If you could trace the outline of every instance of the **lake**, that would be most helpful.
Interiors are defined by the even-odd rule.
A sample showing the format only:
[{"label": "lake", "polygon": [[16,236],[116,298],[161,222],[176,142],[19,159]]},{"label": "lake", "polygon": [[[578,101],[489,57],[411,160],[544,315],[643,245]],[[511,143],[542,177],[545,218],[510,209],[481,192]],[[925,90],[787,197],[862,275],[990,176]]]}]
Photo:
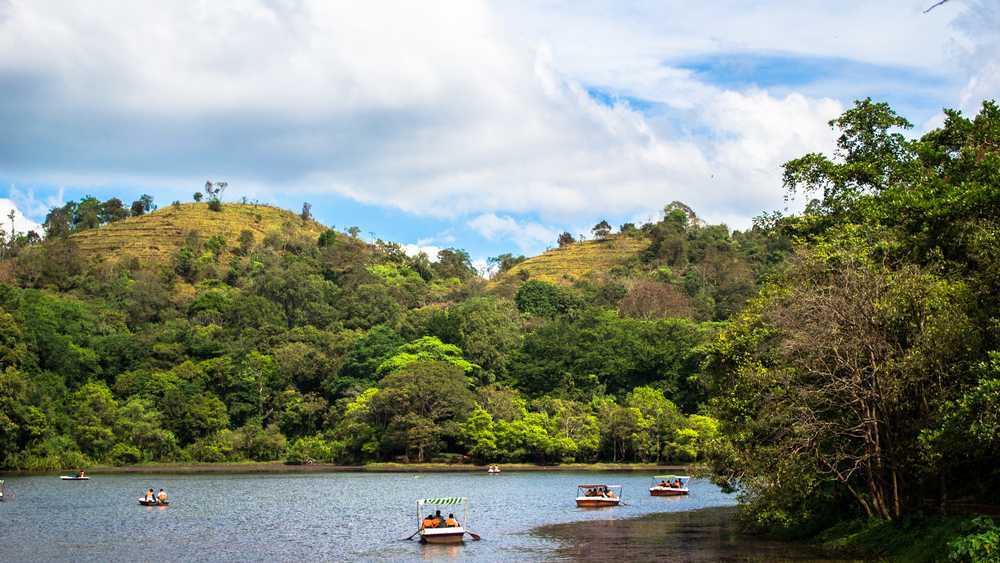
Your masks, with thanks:
[{"label": "lake", "polygon": [[[6,476],[8,486],[16,492],[16,501],[0,503],[0,561],[131,561],[155,558],[159,561],[220,561],[383,560],[406,561],[448,559],[490,561],[551,559],[560,545],[553,539],[531,531],[538,526],[576,521],[630,518],[652,513],[734,505],[736,499],[704,480],[692,479],[687,498],[648,497],[649,473],[510,472],[492,476],[485,473],[353,473],[249,475],[94,475],[90,481],[61,481],[55,476]],[[484,539],[459,546],[428,546],[399,540],[416,531],[416,498],[463,495],[470,499],[470,519],[462,523]],[[577,483],[623,484],[623,499],[629,506],[603,509],[577,509],[574,503]],[[173,503],[168,507],[140,507],[135,500],[149,487],[166,489]]]}]

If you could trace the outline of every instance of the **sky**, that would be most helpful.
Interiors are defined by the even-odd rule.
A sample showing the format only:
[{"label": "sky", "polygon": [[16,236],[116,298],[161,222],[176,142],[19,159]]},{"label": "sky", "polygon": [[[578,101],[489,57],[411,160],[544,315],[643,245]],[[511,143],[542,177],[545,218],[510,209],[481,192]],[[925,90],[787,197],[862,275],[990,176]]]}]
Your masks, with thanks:
[{"label": "sky", "polygon": [[474,0],[407,2],[334,2],[322,0],[144,1],[0,0],[0,224],[16,208],[15,230],[37,228],[51,207],[89,195],[130,200],[149,192],[160,206],[190,199],[208,180],[229,182],[225,200],[256,200],[297,210],[308,200],[318,221],[340,228],[358,226],[367,236],[400,242],[412,253],[459,246],[480,263],[500,253],[536,254],[554,245],[559,232],[586,233],[602,218],[614,224],[652,220],[673,200],[686,202],[707,222],[745,229],[756,215],[802,204],[784,201],[780,164],[808,152],[832,150],[834,134],[826,123],[862,97],[884,100],[913,122],[915,135],[941,124],[943,107],[975,113],[982,101],[1000,93],[1000,1],[952,0],[925,13],[933,0],[868,0],[592,2],[582,1],[489,2]]}]

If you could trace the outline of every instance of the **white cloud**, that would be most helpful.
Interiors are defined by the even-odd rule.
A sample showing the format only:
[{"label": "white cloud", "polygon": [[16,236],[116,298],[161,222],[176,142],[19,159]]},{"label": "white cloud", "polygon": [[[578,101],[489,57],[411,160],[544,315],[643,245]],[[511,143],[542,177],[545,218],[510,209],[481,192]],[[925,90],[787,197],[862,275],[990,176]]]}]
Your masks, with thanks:
[{"label": "white cloud", "polygon": [[954,27],[962,33],[962,43],[957,42],[954,47],[959,65],[967,71],[968,79],[961,94],[961,108],[970,113],[977,113],[980,106],[985,99],[997,99],[1000,94],[1000,5],[994,0],[970,0],[967,4],[967,9],[955,20]]},{"label": "white cloud", "polygon": [[422,253],[427,255],[431,262],[436,262],[438,253],[443,248],[431,245],[415,244],[410,243],[401,245],[403,250],[409,257],[415,257]]},{"label": "white cloud", "polygon": [[[7,84],[0,119],[13,134],[0,139],[0,176],[161,187],[171,195],[178,185],[201,185],[191,178],[225,178],[251,197],[338,194],[358,201],[433,217],[465,221],[488,239],[510,238],[525,250],[552,243],[556,230],[545,225],[581,225],[600,217],[647,216],[673,200],[685,201],[707,220],[745,226],[754,214],[783,205],[779,163],[808,151],[830,149],[833,138],[825,123],[843,108],[837,100],[788,91],[729,89],[708,84],[671,62],[686,56],[751,51],[841,58],[937,73],[946,67],[954,11],[940,9],[923,16],[921,2],[729,2],[706,4],[676,1],[653,4],[497,3],[469,0],[422,3],[332,3],[319,0],[143,3],[111,0],[98,9],[77,1],[13,1],[0,17],[0,83]],[[962,22],[978,66],[967,88],[969,99],[996,90],[996,49],[989,30]],[[599,85],[663,105],[664,113],[643,113],[625,102],[608,107],[590,97],[586,85]],[[972,3],[988,12],[985,0]]]},{"label": "white cloud", "polygon": [[501,239],[510,239],[524,251],[537,248],[541,245],[552,245],[559,234],[556,230],[534,222],[520,222],[510,216],[499,216],[492,213],[480,215],[468,221],[467,225],[488,240]]},{"label": "white cloud", "polygon": [[9,216],[10,212],[14,210],[15,216],[13,224],[15,230],[19,233],[25,233],[32,230],[41,236],[45,236],[41,225],[25,216],[18,207],[15,202],[7,198],[0,198],[0,228],[9,236],[11,228],[11,224]]}]

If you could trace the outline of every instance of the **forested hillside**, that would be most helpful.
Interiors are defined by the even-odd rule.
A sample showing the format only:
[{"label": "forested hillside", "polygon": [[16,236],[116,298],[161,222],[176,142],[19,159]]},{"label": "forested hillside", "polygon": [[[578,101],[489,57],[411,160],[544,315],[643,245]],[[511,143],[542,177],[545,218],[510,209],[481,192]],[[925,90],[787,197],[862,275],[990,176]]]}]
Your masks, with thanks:
[{"label": "forested hillside", "polygon": [[226,203],[214,192],[208,202],[174,203],[159,209],[148,195],[127,207],[118,199],[85,198],[50,211],[43,236],[19,232],[5,239],[0,293],[3,373],[0,388],[0,458],[5,467],[35,469],[159,461],[275,460],[356,463],[375,460],[575,461],[690,461],[701,459],[717,438],[715,421],[703,412],[708,396],[700,365],[719,324],[747,300],[790,245],[764,232],[732,233],[723,226],[703,226],[683,204],[669,205],[661,222],[614,231],[605,223],[594,228],[594,241],[560,241],[562,254],[607,255],[621,264],[596,275],[536,277],[509,255],[497,257],[502,284],[481,279],[464,251],[446,248],[435,257],[409,257],[395,243],[361,240],[355,227],[339,232],[312,221],[307,204],[300,214],[248,203]]}]

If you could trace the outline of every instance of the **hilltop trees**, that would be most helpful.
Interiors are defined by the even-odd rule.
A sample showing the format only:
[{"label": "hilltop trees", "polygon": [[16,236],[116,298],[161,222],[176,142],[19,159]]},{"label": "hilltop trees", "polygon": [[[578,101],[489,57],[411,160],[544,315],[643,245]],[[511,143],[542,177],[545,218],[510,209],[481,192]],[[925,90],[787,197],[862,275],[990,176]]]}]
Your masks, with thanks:
[{"label": "hilltop trees", "polygon": [[593,228],[591,232],[598,240],[603,240],[607,239],[611,232],[612,227],[605,219],[596,224]]}]

